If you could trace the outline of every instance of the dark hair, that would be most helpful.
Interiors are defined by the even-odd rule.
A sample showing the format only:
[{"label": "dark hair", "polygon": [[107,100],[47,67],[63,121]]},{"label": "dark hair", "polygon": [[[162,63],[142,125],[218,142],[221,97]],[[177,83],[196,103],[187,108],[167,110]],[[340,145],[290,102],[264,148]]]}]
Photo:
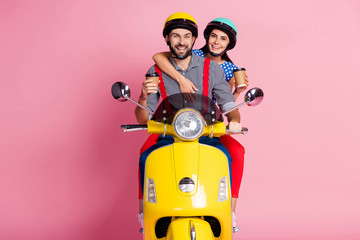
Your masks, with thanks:
[{"label": "dark hair", "polygon": [[[227,52],[225,52],[221,57],[221,59],[225,59],[223,60],[233,63],[232,61],[227,54]],[[208,44],[207,42],[200,50],[203,51],[204,55],[207,53],[209,53]]]}]

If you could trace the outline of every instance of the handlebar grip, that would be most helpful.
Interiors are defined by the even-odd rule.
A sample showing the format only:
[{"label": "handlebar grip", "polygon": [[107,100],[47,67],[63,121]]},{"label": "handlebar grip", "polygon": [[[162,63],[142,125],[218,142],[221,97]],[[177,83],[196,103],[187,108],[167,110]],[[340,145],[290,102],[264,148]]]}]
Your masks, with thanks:
[{"label": "handlebar grip", "polygon": [[226,131],[231,133],[240,134],[246,134],[248,132],[248,128],[244,127],[240,130],[242,131],[233,130],[229,130],[229,128],[230,127],[226,126]]},{"label": "handlebar grip", "polygon": [[121,125],[121,129],[128,129],[143,128],[147,128],[147,124],[129,124],[127,125]]}]

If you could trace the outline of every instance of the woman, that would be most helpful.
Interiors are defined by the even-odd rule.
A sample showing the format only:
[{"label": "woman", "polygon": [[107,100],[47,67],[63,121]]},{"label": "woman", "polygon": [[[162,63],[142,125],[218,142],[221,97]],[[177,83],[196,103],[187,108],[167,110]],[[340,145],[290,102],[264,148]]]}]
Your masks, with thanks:
[{"label": "woman", "polygon": [[[231,59],[227,56],[227,51],[235,47],[237,39],[237,29],[233,22],[225,18],[216,18],[208,24],[204,31],[204,35],[206,42],[205,46],[198,50],[197,49],[193,50],[194,54],[216,61],[224,71],[226,80],[233,90],[235,81],[233,73],[233,69],[238,69],[238,67],[232,63]],[[243,172],[244,156],[245,151],[243,146],[231,136],[227,135],[220,137],[220,141],[226,146],[232,158],[232,207],[232,211],[235,212],[236,205]],[[160,69],[178,82],[182,93],[192,93],[198,90],[193,83],[177,71],[173,66],[168,59],[171,55],[170,51],[153,55],[153,59]],[[233,94],[236,100],[240,93],[244,91],[248,85],[248,80],[246,75],[245,80],[246,86],[244,87],[234,89]],[[238,230],[238,228],[234,228],[234,232]]]}]

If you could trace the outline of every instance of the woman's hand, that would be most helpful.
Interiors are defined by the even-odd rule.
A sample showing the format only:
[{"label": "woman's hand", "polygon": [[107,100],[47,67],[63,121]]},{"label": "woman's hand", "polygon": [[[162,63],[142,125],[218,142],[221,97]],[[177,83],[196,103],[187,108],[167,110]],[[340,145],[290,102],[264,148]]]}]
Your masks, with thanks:
[{"label": "woman's hand", "polygon": [[233,93],[233,94],[235,98],[235,100],[237,99],[241,92],[245,91],[247,88],[249,84],[248,80],[248,76],[246,75],[245,74],[245,78],[244,78],[246,86],[238,88],[235,88],[234,92]]},{"label": "woman's hand", "polygon": [[183,76],[182,75],[181,80],[180,78],[178,82],[179,84],[181,93],[195,93],[195,91],[199,91],[196,87],[190,80]]}]

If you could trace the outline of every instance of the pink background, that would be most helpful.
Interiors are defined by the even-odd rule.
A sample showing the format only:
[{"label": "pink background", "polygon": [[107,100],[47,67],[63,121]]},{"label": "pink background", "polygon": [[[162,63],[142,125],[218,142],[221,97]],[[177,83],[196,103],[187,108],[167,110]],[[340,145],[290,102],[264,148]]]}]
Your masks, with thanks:
[{"label": "pink background", "polygon": [[[250,129],[249,135],[237,137],[246,148],[246,165],[237,211],[238,221],[241,231],[235,235],[234,239],[327,239],[360,239],[360,167],[359,146],[360,96],[359,91],[360,35],[360,4],[357,0],[321,1],[308,0],[204,1],[112,1],[89,0],[37,1],[1,0],[0,5],[0,104],[1,108],[0,169],[0,239],[5,240],[76,240],[91,240],[140,239],[137,220],[137,178],[138,150],[147,136],[145,132],[123,134],[119,128],[120,124],[135,123],[134,105],[130,103],[119,103],[112,99],[109,88],[116,81],[126,81],[131,87],[136,100],[145,73],[152,63],[151,57],[153,53],[167,49],[161,34],[165,19],[173,12],[185,11],[195,16],[202,34],[207,22],[216,17],[227,17],[234,21],[240,31],[238,45],[229,54],[237,65],[247,68],[251,86],[261,86],[266,94],[263,104],[254,108],[241,108],[242,123]],[[204,41],[201,33],[195,47],[202,47]]]}]

